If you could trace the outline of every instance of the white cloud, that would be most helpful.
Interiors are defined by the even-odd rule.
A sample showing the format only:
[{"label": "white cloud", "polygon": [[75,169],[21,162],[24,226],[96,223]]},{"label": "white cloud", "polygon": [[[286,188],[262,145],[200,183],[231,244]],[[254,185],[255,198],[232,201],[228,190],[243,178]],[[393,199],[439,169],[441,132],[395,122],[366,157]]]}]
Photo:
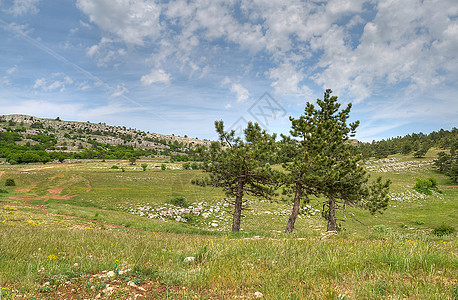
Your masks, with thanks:
[{"label": "white cloud", "polygon": [[221,82],[221,85],[224,86],[230,83],[231,83],[231,79],[230,78],[226,76]]},{"label": "white cloud", "polygon": [[38,78],[40,79],[36,79],[33,87],[35,89],[39,88],[44,86],[46,82],[46,79],[44,78]]},{"label": "white cloud", "polygon": [[86,81],[79,83],[77,87],[79,90],[84,91],[85,91],[91,88],[92,86]]},{"label": "white cloud", "polygon": [[6,72],[9,76],[10,75],[17,71],[19,69],[17,68],[19,67],[16,66],[12,67],[6,70]]},{"label": "white cloud", "polygon": [[123,95],[128,92],[128,89],[123,85],[117,85],[115,89],[111,95],[111,97],[119,97]]},{"label": "white cloud", "polygon": [[[49,80],[44,77],[39,78],[35,80],[33,87],[33,89],[39,89],[45,92],[51,92],[57,90],[61,92],[65,92],[66,85],[70,85],[74,83],[73,79],[70,77],[62,73],[55,73],[53,74],[52,75],[52,79]],[[54,78],[59,78],[57,79]]]},{"label": "white cloud", "polygon": [[154,40],[159,36],[161,31],[160,16],[160,6],[154,2],[150,1],[134,1],[120,0],[116,1],[108,0],[77,0],[77,7],[89,16],[90,21],[96,24],[102,29],[108,32],[115,34],[127,43],[132,44],[143,45],[146,39]]},{"label": "white cloud", "polygon": [[35,14],[39,12],[39,10],[37,7],[39,3],[39,0],[14,0],[12,6],[8,9],[5,11],[15,16],[22,16],[30,14]]},{"label": "white cloud", "polygon": [[154,83],[170,84],[171,79],[171,75],[166,72],[162,69],[153,69],[150,73],[141,77],[141,83],[144,85],[150,85]]},{"label": "white cloud", "polygon": [[421,92],[434,89],[446,78],[439,74],[450,65],[457,65],[458,39],[455,28],[456,24],[450,17],[456,14],[456,5],[446,1],[434,3],[426,1],[422,3],[415,0],[401,2],[394,1],[379,1],[377,8],[377,13],[374,19],[366,24],[358,46],[353,48],[347,42],[348,38],[347,34],[342,27],[331,28],[320,37],[312,40],[312,44],[316,50],[320,49],[324,52],[320,59],[319,66],[326,68],[321,72],[315,75],[316,82],[322,85],[330,85],[340,92],[346,91],[358,102],[368,98],[378,90],[391,86],[402,84],[407,86],[406,92],[416,91]]},{"label": "white cloud", "polygon": [[90,24],[83,22],[81,19],[80,21],[80,25],[88,29],[91,29],[91,25],[88,25]]},{"label": "white cloud", "polygon": [[313,94],[311,90],[304,84],[301,82],[305,79],[305,75],[302,70],[297,70],[294,64],[288,63],[283,63],[277,67],[269,70],[267,74],[274,82],[271,84],[277,94],[296,97],[307,97]]},{"label": "white cloud", "polygon": [[33,30],[33,29],[28,28],[28,25],[20,24],[19,24],[12,22],[13,23],[9,23],[6,27],[6,30],[19,35],[27,35],[34,31]]},{"label": "white cloud", "polygon": [[99,49],[99,45],[94,45],[92,46],[88,48],[87,47],[86,54],[88,57],[92,57],[97,53]]},{"label": "white cloud", "polygon": [[102,37],[99,43],[91,46],[86,49],[86,55],[89,57],[94,59],[99,67],[107,67],[110,63],[115,62],[119,59],[126,54],[126,50],[123,48],[118,48],[117,44],[111,39],[104,37]]},{"label": "white cloud", "polygon": [[249,94],[248,90],[238,83],[234,83],[231,87],[231,92],[235,93],[237,97],[237,102],[243,102],[248,99],[250,94]]}]

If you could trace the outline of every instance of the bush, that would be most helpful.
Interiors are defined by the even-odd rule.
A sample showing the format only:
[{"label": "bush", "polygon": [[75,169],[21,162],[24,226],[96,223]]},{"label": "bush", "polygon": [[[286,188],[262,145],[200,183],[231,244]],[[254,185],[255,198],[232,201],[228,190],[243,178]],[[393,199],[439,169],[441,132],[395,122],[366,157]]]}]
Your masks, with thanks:
[{"label": "bush", "polygon": [[0,189],[0,193],[8,193],[8,191],[4,189]]},{"label": "bush", "polygon": [[191,168],[194,170],[200,169],[200,165],[198,163],[194,162],[191,164]]},{"label": "bush", "polygon": [[437,180],[433,178],[425,179],[418,179],[417,177],[417,181],[413,189],[420,193],[426,194],[427,195],[431,195],[432,193],[432,191],[440,192],[440,191],[437,186]]},{"label": "bush", "polygon": [[452,226],[444,224],[443,224],[438,227],[437,227],[431,232],[435,235],[438,236],[442,236],[451,234],[455,232],[455,228]]},{"label": "bush", "polygon": [[147,164],[145,163],[143,164],[141,164],[141,166],[144,172],[145,170],[146,172],[147,166]]},{"label": "bush", "polygon": [[110,168],[113,169],[118,169],[120,168],[116,165],[114,165]]},{"label": "bush", "polygon": [[182,165],[183,169],[188,170],[192,167],[191,166],[190,163],[185,163]]},{"label": "bush", "polygon": [[379,225],[375,225],[372,227],[372,231],[374,232],[385,233],[389,231],[389,227],[388,229],[385,225],[381,225],[381,224]]},{"label": "bush", "polygon": [[204,187],[208,185],[211,185],[211,179],[208,177],[203,177],[199,178],[196,178],[191,180],[191,184],[200,186]]},{"label": "bush", "polygon": [[164,164],[161,165],[161,170],[166,170],[167,168],[168,167]]},{"label": "bush", "polygon": [[7,180],[6,178],[5,186],[16,186],[16,184],[14,180],[15,179],[8,178]]},{"label": "bush", "polygon": [[185,197],[181,196],[177,196],[169,201],[170,204],[181,207],[188,207],[188,205]]}]

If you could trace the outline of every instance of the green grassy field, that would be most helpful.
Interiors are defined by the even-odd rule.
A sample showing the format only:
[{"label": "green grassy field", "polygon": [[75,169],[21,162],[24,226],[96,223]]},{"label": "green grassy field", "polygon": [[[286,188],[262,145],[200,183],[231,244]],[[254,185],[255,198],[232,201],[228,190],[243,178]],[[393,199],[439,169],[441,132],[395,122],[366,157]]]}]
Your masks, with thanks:
[{"label": "green grassy field", "polygon": [[[309,214],[297,219],[295,232],[289,236],[283,233],[292,204],[279,198],[268,200],[247,197],[250,210],[245,211],[241,233],[230,234],[231,217],[224,203],[224,193],[218,189],[191,185],[191,180],[205,175],[200,170],[180,170],[180,164],[168,164],[168,170],[160,171],[160,163],[149,161],[147,170],[142,172],[141,161],[134,166],[125,161],[94,162],[77,164],[15,165],[0,165],[0,188],[8,192],[0,194],[0,275],[1,299],[94,299],[253,299],[261,297],[265,299],[458,299],[458,252],[456,234],[436,236],[431,231],[442,223],[457,228],[458,188],[429,164],[435,152],[430,150],[429,157],[419,160],[397,155],[385,161],[367,162],[373,177],[380,175],[393,181],[389,209],[375,217],[364,211],[350,209],[342,222],[343,230],[336,236],[323,235],[326,223],[315,210],[319,207],[319,198],[310,202]],[[417,178],[424,178],[435,177],[442,193],[425,196],[412,190]],[[170,204],[176,197],[185,197],[188,211]],[[4,187],[6,178],[15,179],[16,186]],[[120,169],[111,169],[116,164]]]}]

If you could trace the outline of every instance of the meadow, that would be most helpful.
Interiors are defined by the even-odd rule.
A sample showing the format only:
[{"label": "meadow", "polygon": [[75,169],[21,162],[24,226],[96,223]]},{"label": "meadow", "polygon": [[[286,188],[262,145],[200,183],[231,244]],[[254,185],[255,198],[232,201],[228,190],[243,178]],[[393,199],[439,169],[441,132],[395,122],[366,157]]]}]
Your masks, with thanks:
[{"label": "meadow", "polygon": [[[222,191],[216,187],[191,185],[191,180],[205,176],[201,170],[183,170],[179,163],[167,163],[167,170],[161,170],[159,161],[137,161],[136,165],[130,165],[128,161],[91,161],[70,164],[0,165],[0,227],[0,294],[3,299],[244,299],[458,299],[458,253],[456,233],[440,236],[433,234],[433,229],[443,224],[457,228],[458,188],[430,165],[435,155],[434,148],[422,160],[400,155],[381,160],[366,161],[366,167],[371,174],[392,180],[390,207],[382,214],[371,215],[366,211],[350,209],[338,218],[345,220],[338,235],[325,235],[326,223],[319,213],[320,199],[312,200],[299,217],[293,234],[283,233],[291,208],[291,198],[282,194],[270,200],[247,197],[249,210],[244,211],[241,233],[230,233],[231,217]],[[412,190],[417,178],[431,178],[437,179],[441,193],[425,195]],[[16,186],[5,186],[5,179],[14,179]],[[145,163],[147,167],[145,172],[140,166]]]}]

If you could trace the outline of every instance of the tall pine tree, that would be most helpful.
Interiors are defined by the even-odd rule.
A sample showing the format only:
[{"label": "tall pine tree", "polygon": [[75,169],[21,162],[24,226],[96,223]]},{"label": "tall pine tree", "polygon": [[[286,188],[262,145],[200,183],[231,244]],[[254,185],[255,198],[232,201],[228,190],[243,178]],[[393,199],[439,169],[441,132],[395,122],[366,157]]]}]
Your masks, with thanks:
[{"label": "tall pine tree", "polygon": [[236,198],[230,202],[234,207],[232,230],[234,232],[239,232],[244,202],[243,197],[246,193],[257,196],[268,197],[274,193],[274,186],[276,179],[276,172],[271,169],[270,164],[276,152],[275,134],[271,135],[264,130],[262,130],[258,124],[249,122],[247,127],[244,131],[245,139],[235,136],[235,131],[225,132],[223,121],[215,121],[216,130],[219,136],[219,142],[213,142],[208,149],[201,149],[200,152],[204,160],[203,167],[204,171],[210,172],[214,185],[222,187],[228,196]]},{"label": "tall pine tree", "polygon": [[292,125],[291,134],[292,138],[283,138],[284,151],[293,158],[291,162],[284,164],[284,168],[288,171],[286,177],[288,183],[295,185],[295,193],[293,209],[286,228],[286,232],[292,232],[299,209],[300,201],[307,195],[323,196],[327,199],[322,204],[322,214],[327,220],[327,231],[335,231],[337,227],[336,210],[341,209],[344,213],[347,206],[357,206],[365,208],[374,213],[387,207],[388,199],[387,195],[390,182],[382,182],[381,177],[369,185],[367,172],[358,163],[361,159],[361,155],[354,155],[349,140],[354,135],[359,124],[359,121],[347,124],[351,108],[351,104],[339,112],[340,105],[336,96],[331,96],[332,91],[328,89],[324,94],[324,100],[317,99],[317,107],[311,103],[307,102],[304,114],[297,119],[290,117]]}]

